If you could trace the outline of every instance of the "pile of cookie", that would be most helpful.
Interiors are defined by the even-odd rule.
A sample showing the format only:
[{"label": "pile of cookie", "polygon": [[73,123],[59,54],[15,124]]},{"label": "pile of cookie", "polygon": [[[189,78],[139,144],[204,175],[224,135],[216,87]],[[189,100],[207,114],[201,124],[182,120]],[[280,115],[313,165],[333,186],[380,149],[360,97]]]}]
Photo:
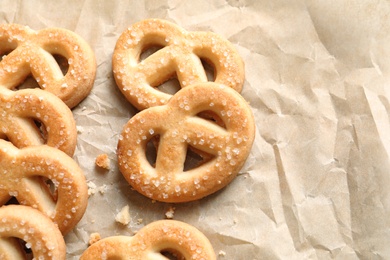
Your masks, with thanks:
[{"label": "pile of cookie", "polygon": [[[150,199],[165,202],[182,203],[200,199],[221,189],[234,179],[248,157],[254,139],[255,125],[250,107],[240,94],[244,81],[244,64],[238,53],[229,41],[212,32],[188,32],[167,20],[147,19],[134,24],[121,34],[116,44],[112,61],[114,78],[119,88],[128,101],[140,111],[128,121],[119,137],[117,152],[120,172],[133,188]],[[8,205],[0,207],[0,258],[13,259],[26,250],[20,250],[20,240],[24,241],[24,248],[31,249],[35,259],[65,259],[65,245],[62,236],[71,230],[84,214],[87,202],[87,191],[84,174],[71,157],[75,149],[76,137],[75,125],[71,109],[87,96],[92,87],[96,70],[95,58],[89,46],[75,34],[62,29],[48,29],[35,32],[28,28],[16,25],[1,25],[0,30],[0,54],[4,55],[0,62],[0,176],[0,203],[7,204],[13,196],[20,205]],[[184,259],[215,259],[215,254],[208,239],[197,229],[183,222],[172,220],[160,220],[145,226],[134,237],[116,236],[105,238],[91,245],[82,255],[80,259],[146,259],[166,251]],[[173,94],[162,91],[158,88],[172,78],[176,78],[181,89]],[[34,77],[41,89],[17,89],[29,74]],[[189,153],[195,154],[200,158],[195,165],[185,166]],[[68,68],[60,68],[53,56],[63,56],[67,61]],[[212,66],[212,80],[207,74],[204,64]],[[155,52],[145,58],[145,52],[152,47],[158,47]],[[151,146],[157,155],[152,160],[148,155]]]},{"label": "pile of cookie", "polygon": [[[71,109],[81,102],[91,91],[95,79],[96,65],[94,53],[88,44],[79,36],[67,30],[54,28],[36,31],[24,26],[13,24],[1,24],[0,29],[0,111],[0,236],[0,259],[26,259],[26,252],[31,251],[35,259],[66,259],[66,249],[63,236],[73,229],[85,213],[88,199],[86,180],[84,174],[78,164],[72,159],[76,146],[77,135],[75,122]],[[40,88],[25,88],[22,83],[29,77],[33,77]],[[66,66],[59,65],[60,58],[67,60]]]}]

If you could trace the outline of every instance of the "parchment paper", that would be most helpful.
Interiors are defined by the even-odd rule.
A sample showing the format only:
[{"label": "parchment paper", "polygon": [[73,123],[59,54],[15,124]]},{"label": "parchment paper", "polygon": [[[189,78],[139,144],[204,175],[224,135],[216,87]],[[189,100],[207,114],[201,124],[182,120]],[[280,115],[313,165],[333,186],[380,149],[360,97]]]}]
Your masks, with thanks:
[{"label": "parchment paper", "polygon": [[[92,47],[97,57],[97,77],[91,94],[73,110],[78,126],[78,145],[74,158],[84,171],[92,192],[86,214],[73,232],[66,236],[68,259],[78,259],[86,247],[91,233],[98,232],[103,237],[121,234],[132,235],[147,223],[164,218],[169,207],[175,207],[174,219],[185,221],[201,230],[210,240],[219,259],[390,259],[390,159],[390,45],[390,3],[384,0],[306,1],[246,1],[242,0],[212,1],[200,0],[144,1],[96,0],[40,1],[2,0],[0,4],[0,22],[25,24],[36,30],[48,27],[63,27],[79,33]],[[112,74],[111,59],[116,40],[129,25],[145,18],[163,18],[175,22],[189,31],[203,30],[215,32],[230,40],[236,47],[245,61],[246,79],[242,94],[252,107],[257,127],[255,143],[250,156],[238,177],[226,188],[200,201],[175,205],[151,201],[131,189],[118,170],[115,152],[119,134],[123,126],[136,111],[125,99],[116,87]],[[106,171],[96,168],[94,160],[100,153],[107,153],[111,161],[111,169]],[[115,221],[116,214],[128,204],[132,221],[125,226]]]}]

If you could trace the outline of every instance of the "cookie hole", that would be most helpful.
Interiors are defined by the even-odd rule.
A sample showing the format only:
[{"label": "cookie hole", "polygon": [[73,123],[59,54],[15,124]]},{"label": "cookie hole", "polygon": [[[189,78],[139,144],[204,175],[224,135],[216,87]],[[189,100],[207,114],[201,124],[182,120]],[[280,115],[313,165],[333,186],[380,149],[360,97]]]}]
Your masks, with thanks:
[{"label": "cookie hole", "polygon": [[60,69],[64,76],[68,72],[69,68],[69,62],[67,58],[61,55],[57,54],[52,54],[53,57],[57,63]]},{"label": "cookie hole", "polygon": [[2,51],[0,49],[0,62],[15,49],[6,49]]},{"label": "cookie hole", "polygon": [[201,59],[202,65],[206,74],[207,80],[213,82],[215,81],[216,75],[215,71],[215,67],[209,60],[202,58]]},{"label": "cookie hole", "polygon": [[146,150],[145,148],[146,153],[145,154],[147,159],[151,166],[155,167],[157,158],[157,153],[158,145],[160,137],[161,136],[157,135],[152,137],[146,145]]},{"label": "cookie hole", "polygon": [[144,60],[164,47],[163,45],[148,45],[150,46],[145,46],[143,50],[141,52],[139,58],[139,62],[143,61]]},{"label": "cookie hole", "polygon": [[25,253],[26,254],[26,258],[27,260],[34,259],[33,257],[33,253],[31,247],[31,245],[30,245],[25,241],[21,239],[17,239],[19,240],[19,243],[22,249]]},{"label": "cookie hole", "polygon": [[180,84],[177,78],[178,77],[173,77],[158,86],[157,88],[161,91],[165,93],[173,95],[178,92],[181,88]]},{"label": "cookie hole", "polygon": [[202,118],[208,121],[216,124],[221,127],[226,129],[226,126],[224,122],[219,115],[218,115],[214,112],[210,110],[206,110],[197,114],[197,116]]},{"label": "cookie hole", "polygon": [[1,133],[0,131],[0,139],[10,142],[9,138],[8,137],[5,133]]},{"label": "cookie hole", "polygon": [[4,204],[7,205],[19,205],[20,204],[17,199],[13,196]]},{"label": "cookie hole", "polygon": [[12,89],[14,90],[31,89],[40,88],[39,84],[38,83],[34,77],[31,74],[27,76],[19,85]]},{"label": "cookie hole", "polygon": [[186,158],[184,164],[183,172],[184,171],[188,171],[196,168],[213,159],[215,157],[214,156],[198,149],[189,145],[187,149]]},{"label": "cookie hole", "polygon": [[185,260],[185,258],[181,253],[176,250],[172,249],[165,249],[161,251],[160,250],[161,255],[162,255],[168,259],[171,260]]},{"label": "cookie hole", "polygon": [[48,133],[46,128],[44,124],[40,121],[35,119],[34,122],[35,125],[37,129],[37,131],[44,143],[48,142],[47,141]]},{"label": "cookie hole", "polygon": [[188,147],[186,155],[186,157],[184,165],[184,171],[188,171],[197,167],[203,163],[203,159],[201,155],[196,152],[195,153],[195,148],[191,147]]},{"label": "cookie hole", "polygon": [[7,250],[8,251],[12,251],[12,256],[16,259],[24,259],[29,260],[33,259],[33,256],[30,244],[19,238],[15,237],[3,237],[2,240],[2,248]]},{"label": "cookie hole", "polygon": [[49,192],[52,197],[54,201],[57,201],[58,195],[58,191],[57,187],[53,181],[49,179],[42,177],[40,177],[45,185],[46,185],[45,189]]},{"label": "cookie hole", "polygon": [[10,39],[8,39],[2,38],[4,39],[0,39],[0,62],[8,55],[18,47],[18,46],[17,42],[13,41],[9,42]]}]

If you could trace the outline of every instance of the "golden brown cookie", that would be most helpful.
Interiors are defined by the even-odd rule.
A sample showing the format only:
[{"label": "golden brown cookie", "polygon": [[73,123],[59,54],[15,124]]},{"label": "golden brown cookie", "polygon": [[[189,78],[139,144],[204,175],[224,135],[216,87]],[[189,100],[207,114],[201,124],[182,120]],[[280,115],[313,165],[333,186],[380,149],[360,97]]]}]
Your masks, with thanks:
[{"label": "golden brown cookie", "polygon": [[194,260],[212,260],[216,258],[213,248],[206,236],[196,228],[188,224],[179,221],[171,220],[160,220],[152,223],[144,227],[132,237],[124,236],[114,236],[99,240],[90,246],[82,255],[80,259],[85,260],[112,259],[133,260],[156,259],[166,259],[162,254],[169,253],[177,256],[177,259]]},{"label": "golden brown cookie", "polygon": [[[117,85],[129,102],[137,108],[141,110],[149,107],[166,104],[172,96],[157,89],[161,84],[173,77],[178,79],[181,88],[197,83],[208,81],[205,70],[202,64],[202,59],[214,67],[214,81],[232,88],[240,93],[244,80],[244,64],[237,51],[231,43],[217,34],[210,32],[188,32],[171,22],[159,19],[146,19],[134,24],[122,33],[117,42],[112,59],[113,71]],[[144,60],[140,60],[140,55],[151,46],[162,47]]]},{"label": "golden brown cookie", "polygon": [[0,139],[8,140],[16,146],[20,148],[29,146],[45,144],[59,149],[72,156],[75,150],[77,138],[77,132],[75,122],[71,111],[59,98],[48,92],[38,89],[26,89],[13,91],[0,87]]},{"label": "golden brown cookie", "polygon": [[45,145],[41,146],[30,146],[22,149],[18,149],[9,142],[0,139],[0,205],[3,205],[9,201],[11,197],[15,197],[20,204],[29,206],[37,209],[52,219],[56,223],[63,234],[69,232],[79,221],[85,212],[88,198],[86,181],[82,171],[75,161],[60,150]]},{"label": "golden brown cookie", "polygon": [[[78,35],[68,30],[59,28],[49,28],[35,31],[26,26],[15,24],[0,24],[0,55],[4,55],[0,61],[0,87],[11,89],[17,88],[31,74],[41,88],[56,95],[62,100],[71,108],[75,106],[89,94],[94,82],[96,71],[96,63],[94,53],[88,44]],[[67,70],[64,74],[54,57],[56,55],[63,57],[67,62]]]},{"label": "golden brown cookie", "polygon": [[66,256],[66,250],[64,238],[56,225],[46,216],[37,210],[30,207],[19,205],[0,206],[0,259],[4,260],[27,259],[20,241],[24,241],[26,248],[31,250],[34,258],[32,259],[59,260],[65,260]]},{"label": "golden brown cookie", "polygon": [[[117,152],[120,171],[133,188],[142,194],[152,199],[167,202],[184,202],[199,199],[213,193],[227,185],[237,174],[243,165],[251,149],[254,138],[255,128],[253,116],[249,106],[242,96],[232,89],[220,84],[210,82],[196,84],[182,89],[173,96],[166,105],[149,108],[138,113],[125,125],[119,139]],[[210,160],[197,167],[184,171],[184,165],[189,146],[210,155]],[[157,136],[159,140],[156,162],[152,165],[147,159],[146,150],[149,142]],[[219,117],[225,127],[222,127],[213,121],[197,116],[204,111],[210,111]]]}]

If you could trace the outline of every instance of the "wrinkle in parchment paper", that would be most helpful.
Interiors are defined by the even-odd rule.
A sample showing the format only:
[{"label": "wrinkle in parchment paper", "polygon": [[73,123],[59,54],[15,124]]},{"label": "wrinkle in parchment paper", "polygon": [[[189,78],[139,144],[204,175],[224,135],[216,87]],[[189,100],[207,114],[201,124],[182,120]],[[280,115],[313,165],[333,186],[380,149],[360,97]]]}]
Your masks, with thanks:
[{"label": "wrinkle in parchment paper", "polygon": [[[240,0],[218,1],[113,1],[73,0],[62,3],[47,1],[7,1],[0,2],[0,21],[25,24],[36,30],[48,27],[63,27],[74,31],[86,39],[95,51],[98,65],[97,78],[91,94],[73,111],[78,125],[78,146],[74,158],[79,163],[95,193],[90,196],[87,211],[79,225],[66,237],[68,254],[66,259],[78,259],[86,247],[91,233],[98,232],[104,237],[121,234],[132,235],[143,226],[155,220],[165,218],[165,212],[175,206],[174,218],[196,226],[209,238],[219,259],[385,259],[390,257],[389,188],[390,177],[389,153],[390,149],[389,56],[389,3],[383,0],[345,1],[249,1]],[[153,17],[168,19],[189,30],[209,30],[220,34],[230,40],[237,48],[245,62],[246,79],[242,95],[251,105],[256,121],[257,132],[252,152],[238,177],[224,189],[200,201],[175,205],[153,202],[132,190],[121,175],[116,164],[116,145],[123,126],[137,111],[126,101],[117,88],[112,76],[111,59],[116,40],[129,25],[142,19]],[[100,153],[107,153],[111,161],[111,169],[105,172],[95,167],[94,160]],[[129,206],[131,221],[125,226],[115,221],[115,216],[125,205]]]}]

